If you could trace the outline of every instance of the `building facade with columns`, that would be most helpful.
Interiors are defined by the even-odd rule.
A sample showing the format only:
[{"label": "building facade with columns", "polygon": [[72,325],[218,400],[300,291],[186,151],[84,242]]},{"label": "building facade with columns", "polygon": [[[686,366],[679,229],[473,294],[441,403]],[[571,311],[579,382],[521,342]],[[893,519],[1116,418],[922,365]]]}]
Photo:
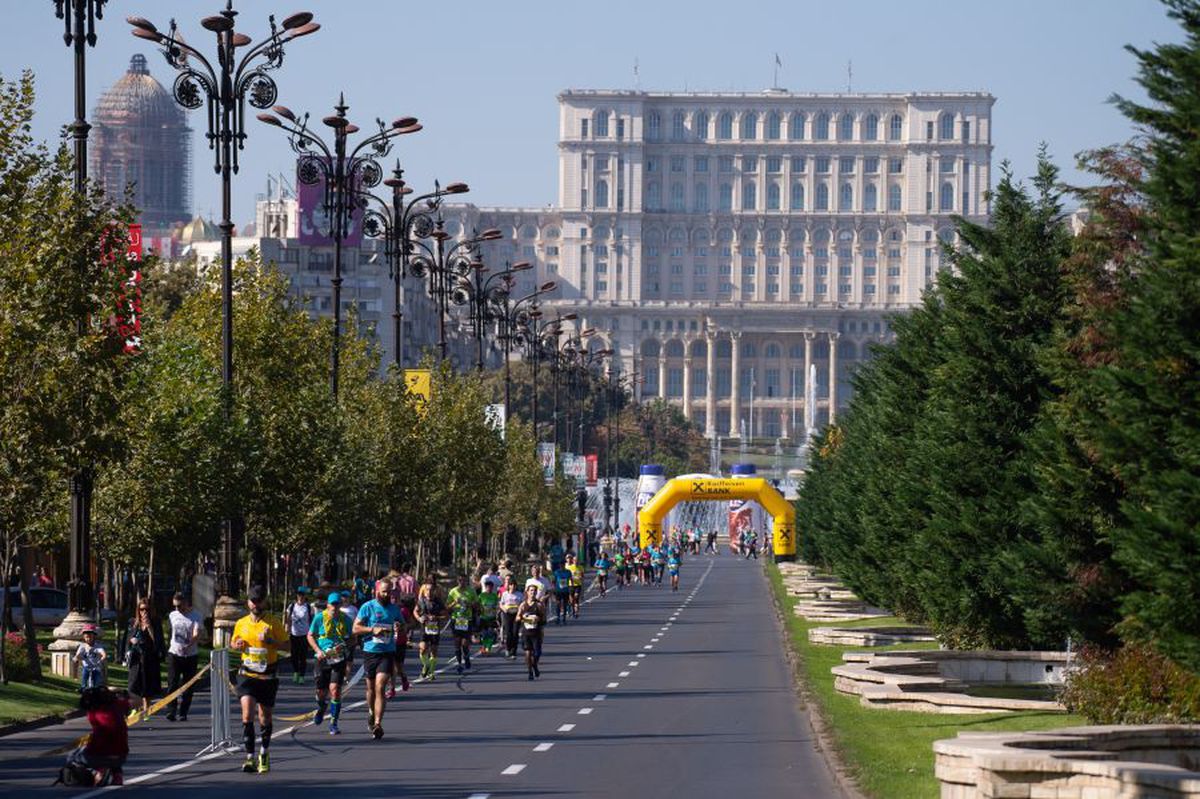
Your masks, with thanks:
[{"label": "building facade with columns", "polygon": [[552,279],[559,287],[542,305],[548,312],[577,313],[580,327],[596,329],[593,346],[614,348],[621,372],[637,375],[638,396],[665,398],[712,436],[802,436],[806,382],[816,365],[816,422],[832,421],[848,400],[853,366],[869,357],[871,343],[889,340],[889,317],[915,306],[941,266],[940,242],[954,240],[953,214],[984,223],[989,215],[992,95],[984,93],[812,94],[772,90],[756,93],[665,93],[572,90],[560,93],[558,207],[546,209],[484,208],[468,205],[446,209],[449,222],[460,230],[499,227],[506,236],[483,256],[492,267],[527,260],[537,267],[524,274],[518,292]]}]

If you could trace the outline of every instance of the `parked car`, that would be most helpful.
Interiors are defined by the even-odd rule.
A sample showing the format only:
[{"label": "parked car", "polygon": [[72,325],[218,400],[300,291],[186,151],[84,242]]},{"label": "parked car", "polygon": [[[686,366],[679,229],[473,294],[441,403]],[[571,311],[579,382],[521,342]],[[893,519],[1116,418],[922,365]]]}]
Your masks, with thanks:
[{"label": "parked car", "polygon": [[[35,627],[57,627],[68,614],[68,593],[60,589],[44,587],[30,588]],[[22,623],[23,605],[20,590],[16,587],[9,587],[5,596],[0,597],[0,613],[4,612],[6,598],[10,598],[12,603],[13,621],[18,628]],[[101,610],[101,622],[114,622],[118,615],[111,610]]]}]

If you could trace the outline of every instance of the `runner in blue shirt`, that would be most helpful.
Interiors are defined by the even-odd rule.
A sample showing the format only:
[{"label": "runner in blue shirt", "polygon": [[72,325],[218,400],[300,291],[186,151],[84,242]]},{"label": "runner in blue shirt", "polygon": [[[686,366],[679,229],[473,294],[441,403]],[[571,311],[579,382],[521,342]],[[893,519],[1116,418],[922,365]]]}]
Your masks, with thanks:
[{"label": "runner in blue shirt", "polygon": [[394,671],[396,648],[396,638],[404,621],[399,608],[390,603],[391,581],[379,580],[375,586],[375,599],[365,603],[360,608],[353,627],[354,634],[363,636],[364,672],[366,687],[366,703],[368,707],[368,725],[374,738],[378,740],[383,734],[381,723],[386,703],[386,686]]},{"label": "runner in blue shirt", "polygon": [[676,550],[672,550],[667,559],[667,567],[670,577],[672,591],[678,591],[679,584],[680,558],[680,553]]},{"label": "runner in blue shirt", "polygon": [[599,591],[599,595],[602,597],[606,595],[608,575],[612,565],[607,552],[602,550],[595,562],[596,576],[596,580]]},{"label": "runner in blue shirt", "polygon": [[317,707],[313,725],[321,725],[325,714],[327,698],[329,701],[330,735],[339,735],[338,723],[340,714],[342,687],[345,682],[349,651],[353,646],[350,622],[340,610],[341,596],[337,591],[329,594],[326,608],[315,615],[309,629],[307,640],[317,657],[315,683]]},{"label": "runner in blue shirt", "polygon": [[573,574],[563,564],[559,564],[552,574],[556,604],[556,623],[561,625],[565,623],[570,604],[570,594]]},{"label": "runner in blue shirt", "polygon": [[653,570],[653,580],[655,584],[661,585],[664,572],[665,558],[662,545],[651,549],[651,562]]}]

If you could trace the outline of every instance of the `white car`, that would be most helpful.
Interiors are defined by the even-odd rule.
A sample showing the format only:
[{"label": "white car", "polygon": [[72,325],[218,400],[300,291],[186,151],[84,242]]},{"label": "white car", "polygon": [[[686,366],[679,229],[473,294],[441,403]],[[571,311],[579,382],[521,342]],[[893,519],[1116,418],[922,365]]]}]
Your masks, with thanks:
[{"label": "white car", "polygon": [[[68,593],[60,589],[44,587],[30,588],[33,609],[34,623],[36,627],[57,627],[68,614]],[[0,597],[0,612],[4,612],[4,598],[11,598],[14,624],[18,630],[23,622],[22,597],[18,587],[10,587],[4,597]],[[101,610],[101,622],[110,622],[116,620],[116,612],[109,610]]]}]

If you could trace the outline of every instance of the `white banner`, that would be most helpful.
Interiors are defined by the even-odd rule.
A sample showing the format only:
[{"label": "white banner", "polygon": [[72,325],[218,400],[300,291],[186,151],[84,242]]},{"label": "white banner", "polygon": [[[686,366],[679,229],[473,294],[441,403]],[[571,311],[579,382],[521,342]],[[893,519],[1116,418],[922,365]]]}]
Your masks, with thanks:
[{"label": "white banner", "polygon": [[490,404],[485,406],[484,410],[485,420],[489,427],[499,432],[502,439],[504,439],[506,432],[506,425],[505,406],[502,404]]},{"label": "white banner", "polygon": [[555,480],[555,474],[556,460],[555,445],[552,443],[538,443],[538,454],[540,462],[542,466],[544,482],[548,485],[552,485]]}]

